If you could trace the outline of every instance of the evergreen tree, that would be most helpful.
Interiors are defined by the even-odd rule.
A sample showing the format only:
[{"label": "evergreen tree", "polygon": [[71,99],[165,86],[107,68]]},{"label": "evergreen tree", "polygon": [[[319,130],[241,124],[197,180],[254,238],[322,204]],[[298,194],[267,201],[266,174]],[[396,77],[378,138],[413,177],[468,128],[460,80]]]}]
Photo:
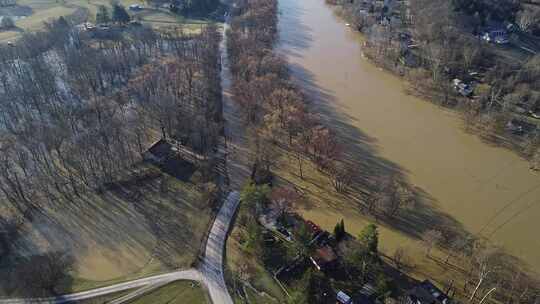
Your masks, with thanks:
[{"label": "evergreen tree", "polygon": [[198,16],[207,15],[217,9],[220,3],[220,0],[187,0],[182,2],[180,6],[182,14],[191,15],[196,15]]},{"label": "evergreen tree", "polygon": [[250,183],[244,187],[242,191],[240,196],[240,200],[247,205],[255,207],[255,206],[262,207],[266,202],[271,191],[270,187],[267,185],[257,185],[254,183]]},{"label": "evergreen tree", "polygon": [[378,233],[377,226],[373,224],[370,224],[364,228],[361,232],[359,236],[359,240],[367,249],[370,253],[375,254],[378,252]]},{"label": "evergreen tree", "polygon": [[98,8],[96,15],[96,23],[98,24],[109,23],[111,20],[111,18],[107,9],[104,5],[100,5]]},{"label": "evergreen tree", "polygon": [[124,6],[123,6],[119,4],[115,4],[114,3],[113,8],[112,20],[117,23],[124,24],[128,23],[131,19]]},{"label": "evergreen tree", "polygon": [[61,16],[54,22],[54,26],[56,27],[63,28],[68,28],[69,26],[69,22],[62,16]]},{"label": "evergreen tree", "polygon": [[344,221],[342,218],[341,221],[337,223],[334,229],[334,235],[336,239],[338,242],[342,240],[345,237],[346,233],[345,228]]},{"label": "evergreen tree", "polygon": [[314,269],[308,269],[303,276],[301,282],[304,298],[295,303],[310,303],[331,304],[335,303],[335,293],[332,288],[330,280],[325,276],[323,272],[312,270]]}]

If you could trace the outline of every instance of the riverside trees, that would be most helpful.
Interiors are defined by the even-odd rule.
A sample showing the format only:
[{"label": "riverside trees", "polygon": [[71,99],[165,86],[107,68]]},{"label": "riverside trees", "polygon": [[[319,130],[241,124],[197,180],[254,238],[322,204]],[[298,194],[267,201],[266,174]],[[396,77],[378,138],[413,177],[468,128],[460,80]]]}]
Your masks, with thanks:
[{"label": "riverside trees", "polygon": [[239,15],[233,19],[230,30],[227,34],[229,38],[228,51],[234,82],[233,88],[236,100],[242,107],[242,113],[245,121],[252,130],[251,134],[257,166],[268,168],[279,155],[271,145],[291,150],[298,165],[299,176],[303,177],[303,166],[304,158],[310,159],[320,171],[327,174],[337,191],[343,191],[349,183],[352,175],[349,168],[342,165],[343,147],[336,133],[326,126],[314,115],[308,111],[305,105],[305,97],[289,79],[288,69],[285,60],[273,52],[273,47],[277,37],[277,2],[272,0],[252,0],[239,5]]}]

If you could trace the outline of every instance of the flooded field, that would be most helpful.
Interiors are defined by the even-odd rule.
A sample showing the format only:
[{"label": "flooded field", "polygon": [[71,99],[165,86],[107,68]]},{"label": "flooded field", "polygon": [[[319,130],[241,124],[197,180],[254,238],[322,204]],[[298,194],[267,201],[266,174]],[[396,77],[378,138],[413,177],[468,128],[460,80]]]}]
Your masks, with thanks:
[{"label": "flooded field", "polygon": [[[402,80],[382,71],[362,58],[361,35],[351,30],[325,5],[323,0],[280,0],[280,51],[286,55],[293,68],[294,77],[312,98],[315,108],[323,114],[335,128],[345,135],[357,158],[366,165],[364,170],[387,170],[401,173],[428,198],[434,209],[454,220],[469,232],[488,237],[528,263],[535,271],[540,272],[540,244],[535,232],[540,230],[540,175],[530,171],[528,162],[508,150],[488,145],[475,136],[464,132],[462,122],[456,114],[404,93]],[[432,219],[427,215],[424,220],[429,223]],[[329,212],[328,217],[340,214]]]}]

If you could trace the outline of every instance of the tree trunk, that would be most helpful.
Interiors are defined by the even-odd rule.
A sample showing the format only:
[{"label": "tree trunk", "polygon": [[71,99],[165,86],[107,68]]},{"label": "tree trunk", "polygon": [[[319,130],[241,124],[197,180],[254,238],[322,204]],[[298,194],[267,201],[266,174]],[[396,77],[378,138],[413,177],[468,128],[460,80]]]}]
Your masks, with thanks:
[{"label": "tree trunk", "polygon": [[493,288],[487,292],[480,302],[478,303],[481,304],[482,304],[492,292],[496,290],[495,286],[494,288]]},{"label": "tree trunk", "polygon": [[469,301],[472,301],[476,295],[480,287],[483,282],[484,279],[482,278],[480,278],[477,285],[476,286],[474,290],[469,299]]}]

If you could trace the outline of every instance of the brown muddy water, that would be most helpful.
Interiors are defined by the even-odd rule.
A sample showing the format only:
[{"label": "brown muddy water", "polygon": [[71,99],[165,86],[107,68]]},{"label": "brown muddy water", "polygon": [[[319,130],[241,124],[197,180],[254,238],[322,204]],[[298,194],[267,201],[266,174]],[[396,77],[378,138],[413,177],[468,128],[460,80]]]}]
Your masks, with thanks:
[{"label": "brown muddy water", "polygon": [[470,232],[487,236],[513,254],[527,262],[536,272],[540,272],[540,240],[537,235],[540,230],[540,176],[530,171],[528,162],[510,151],[483,143],[479,138],[464,131],[462,122],[456,114],[418,98],[405,94],[402,80],[377,68],[362,57],[361,35],[347,27],[322,0],[280,0],[280,51],[286,55],[292,67],[294,78],[311,97],[316,109],[327,114],[330,123],[349,136],[348,141],[356,147],[355,152],[371,166],[365,170],[391,170],[400,172],[414,185],[422,190],[436,208]]}]

